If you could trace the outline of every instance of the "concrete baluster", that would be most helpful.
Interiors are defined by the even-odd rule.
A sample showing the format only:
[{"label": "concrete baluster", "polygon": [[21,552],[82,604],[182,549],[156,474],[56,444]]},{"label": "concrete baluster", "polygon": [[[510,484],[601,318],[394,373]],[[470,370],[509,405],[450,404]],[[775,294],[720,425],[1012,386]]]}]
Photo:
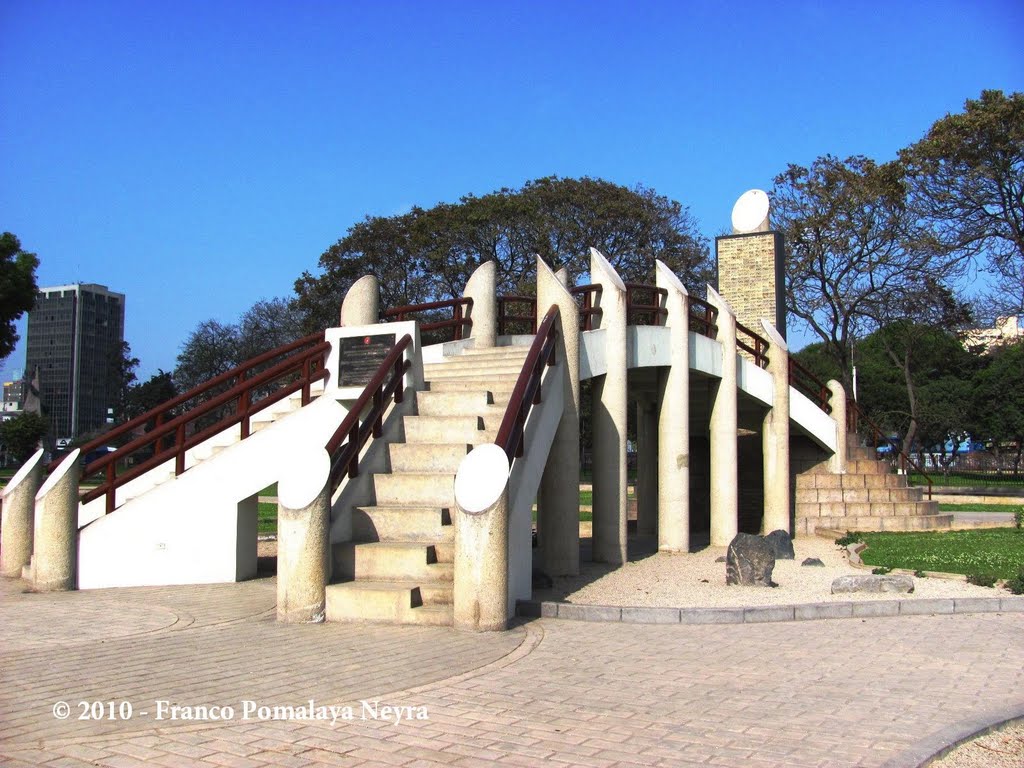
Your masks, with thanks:
[{"label": "concrete baluster", "polygon": [[23,568],[31,561],[33,545],[35,498],[41,484],[43,468],[42,461],[43,451],[40,449],[20,467],[3,491],[2,498],[2,526],[0,526],[0,575],[10,578],[20,578]]},{"label": "concrete baluster", "polygon": [[340,326],[355,326],[372,325],[379,322],[379,284],[377,278],[372,275],[367,275],[358,279],[349,289],[343,301],[340,312]]},{"label": "concrete baluster", "polygon": [[829,471],[835,474],[844,474],[847,470],[847,455],[848,451],[847,428],[848,421],[847,404],[845,389],[841,383],[835,380],[830,380],[826,383],[830,393],[831,416],[836,424],[836,452],[829,458]]},{"label": "concrete baluster", "polygon": [[330,458],[326,451],[320,450],[289,460],[279,482],[277,580],[277,620],[289,623],[319,623],[325,620],[326,586],[330,579],[330,515],[331,503],[329,482]]},{"label": "concrete baluster", "polygon": [[474,349],[495,347],[497,338],[497,298],[496,294],[497,264],[492,260],[483,263],[476,269],[467,282],[462,296],[473,300],[473,306],[465,311],[472,320],[472,324],[469,335],[474,341]]},{"label": "concrete baluster", "polygon": [[710,420],[710,458],[711,462],[710,535],[712,546],[727,546],[738,533],[738,422],[736,317],[727,303],[712,287],[708,285],[708,302],[718,310],[716,339],[722,348],[722,368],[720,381],[713,387]]},{"label": "concrete baluster", "polygon": [[764,479],[764,511],[762,521],[762,534],[781,529],[792,534],[789,445],[790,437],[789,363],[788,345],[772,324],[762,318],[761,326],[769,342],[768,356],[769,362],[767,369],[772,378],[773,394],[773,404],[764,418],[762,428],[762,436]]},{"label": "concrete baluster", "polygon": [[76,449],[68,455],[42,485],[35,497],[35,519],[33,536],[32,577],[33,587],[38,591],[60,591],[75,590],[77,583],[78,515],[79,503],[80,451]]}]

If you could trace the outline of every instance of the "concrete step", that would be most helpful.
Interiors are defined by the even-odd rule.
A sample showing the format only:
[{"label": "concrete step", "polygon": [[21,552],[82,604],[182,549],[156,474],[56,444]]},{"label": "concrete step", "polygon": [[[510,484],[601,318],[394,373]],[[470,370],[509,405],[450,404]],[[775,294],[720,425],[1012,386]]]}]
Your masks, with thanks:
[{"label": "concrete step", "polygon": [[342,580],[373,581],[389,581],[396,580],[426,582],[451,582],[453,575],[452,558],[455,544],[393,541],[382,542],[356,543],[351,542],[334,545],[333,550],[335,572]]},{"label": "concrete step", "polygon": [[388,446],[392,473],[415,472],[449,472],[453,475],[457,472],[459,465],[471,448],[471,443],[392,443]]},{"label": "concrete step", "polygon": [[394,472],[390,474],[375,474],[373,478],[376,504],[388,506],[397,505],[420,505],[452,508],[454,504],[454,473],[436,472]]},{"label": "concrete step", "polygon": [[343,622],[383,622],[397,624],[452,626],[451,588],[439,587],[429,588],[418,584],[398,581],[351,581],[328,585],[326,589],[326,617],[328,621]]},{"label": "concrete step", "polygon": [[434,381],[427,382],[427,391],[432,392],[474,391],[488,393],[496,403],[500,397],[507,401],[515,387],[516,379],[489,379],[479,374],[477,379],[438,379]]},{"label": "concrete step", "polygon": [[817,528],[857,531],[899,531],[922,530],[936,530],[947,529],[951,527],[953,520],[953,514],[938,514],[934,515],[906,516],[864,516],[822,517],[814,521]]},{"label": "concrete step", "polygon": [[498,346],[480,349],[472,348],[463,350],[460,354],[447,359],[466,359],[470,358],[487,360],[488,359],[516,359],[521,361],[525,359],[529,352],[530,346]]},{"label": "concrete step", "polygon": [[917,487],[888,488],[884,487],[878,488],[853,488],[821,489],[802,489],[798,491],[797,502],[863,504],[897,502],[915,502],[922,499],[922,489]]},{"label": "concrete step", "polygon": [[907,488],[906,476],[892,473],[880,474],[818,474],[808,473],[796,476],[796,487],[798,494],[804,490],[819,489],[876,488]]},{"label": "concrete step", "polygon": [[887,474],[891,473],[891,468],[887,462],[870,459],[855,459],[847,461],[847,474]]},{"label": "concrete step", "polygon": [[359,542],[387,541],[392,540],[414,541],[422,539],[429,542],[443,541],[449,542],[454,540],[454,532],[449,508],[436,506],[390,505],[360,506],[353,509],[352,526],[353,540]]},{"label": "concrete step", "polygon": [[424,391],[417,393],[417,414],[422,415],[440,415],[465,413],[474,413],[494,403],[490,392],[482,390]]},{"label": "concrete step", "polygon": [[513,384],[520,374],[522,366],[485,366],[468,364],[457,367],[445,364],[435,369],[429,369],[425,366],[424,375],[425,381],[432,382],[439,380],[456,380],[460,379],[475,380],[479,379],[483,376],[492,381],[497,380],[510,380]]},{"label": "concrete step", "polygon": [[407,443],[432,443],[477,444],[493,441],[500,423],[500,417],[492,418],[493,424],[487,423],[479,416],[404,416],[405,439]]}]

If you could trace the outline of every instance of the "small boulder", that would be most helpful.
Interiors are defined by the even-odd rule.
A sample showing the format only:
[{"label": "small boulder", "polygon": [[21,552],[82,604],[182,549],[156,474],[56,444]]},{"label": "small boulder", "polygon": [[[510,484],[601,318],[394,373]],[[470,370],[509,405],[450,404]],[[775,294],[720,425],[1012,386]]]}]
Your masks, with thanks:
[{"label": "small boulder", "polygon": [[729,545],[726,557],[726,584],[774,587],[779,586],[771,580],[776,558],[772,546],[761,536],[739,533]]},{"label": "small boulder", "polygon": [[801,566],[818,567],[824,567],[825,565],[821,559],[817,558],[807,558],[801,562]]},{"label": "small boulder", "polygon": [[776,560],[783,559],[791,560],[795,558],[795,553],[791,537],[786,531],[778,529],[766,535],[764,539],[772,546]]},{"label": "small boulder", "polygon": [[854,575],[840,576],[833,580],[831,590],[833,594],[862,592],[869,593],[914,593],[914,581],[911,576],[891,574],[879,575]]}]

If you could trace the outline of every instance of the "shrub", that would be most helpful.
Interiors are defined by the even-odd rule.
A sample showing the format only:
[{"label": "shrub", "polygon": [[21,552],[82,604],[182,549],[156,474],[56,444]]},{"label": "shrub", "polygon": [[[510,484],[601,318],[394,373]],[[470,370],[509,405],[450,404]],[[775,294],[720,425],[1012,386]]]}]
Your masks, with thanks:
[{"label": "shrub", "polygon": [[1016,528],[1020,529],[1024,527],[1024,505],[1018,506],[1014,512],[1014,519]]},{"label": "shrub", "polygon": [[1008,580],[1005,585],[1010,592],[1016,595],[1024,595],[1024,568],[1022,568],[1016,577]]},{"label": "shrub", "polygon": [[993,587],[998,579],[996,574],[985,572],[977,572],[973,573],[967,574],[966,579],[968,583],[985,587]]},{"label": "shrub", "polygon": [[844,548],[852,544],[864,542],[863,535],[859,533],[847,531],[846,535],[835,540],[837,547]]},{"label": "shrub", "polygon": [[918,569],[916,570],[915,570],[913,575],[918,578],[925,578],[927,577],[927,573],[923,570],[922,569]]},{"label": "shrub", "polygon": [[872,574],[877,575],[884,575],[889,573],[892,571],[892,567],[880,566],[872,569]]}]

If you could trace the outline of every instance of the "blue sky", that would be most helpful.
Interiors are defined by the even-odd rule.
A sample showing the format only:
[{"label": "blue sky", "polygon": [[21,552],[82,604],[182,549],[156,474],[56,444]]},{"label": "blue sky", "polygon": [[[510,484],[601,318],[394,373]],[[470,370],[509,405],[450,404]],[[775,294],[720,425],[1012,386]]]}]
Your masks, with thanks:
[{"label": "blue sky", "polygon": [[[0,22],[0,230],[12,231],[40,258],[39,285],[94,281],[127,294],[126,336],[140,362],[140,378],[173,367],[181,342],[205,318],[233,321],[257,299],[291,295],[294,279],[364,215],[389,215],[550,175],[599,177],[630,186],[641,183],[689,206],[707,237],[725,232],[734,200],[748,188],[770,188],[773,176],[791,163],[807,164],[823,153],[890,159],[940,118],[987,88],[1024,91],[1024,3],[1019,0],[959,2],[601,2],[488,2],[482,1],[358,2],[1,0]],[[5,380],[24,362],[23,345],[1,365]]]}]

